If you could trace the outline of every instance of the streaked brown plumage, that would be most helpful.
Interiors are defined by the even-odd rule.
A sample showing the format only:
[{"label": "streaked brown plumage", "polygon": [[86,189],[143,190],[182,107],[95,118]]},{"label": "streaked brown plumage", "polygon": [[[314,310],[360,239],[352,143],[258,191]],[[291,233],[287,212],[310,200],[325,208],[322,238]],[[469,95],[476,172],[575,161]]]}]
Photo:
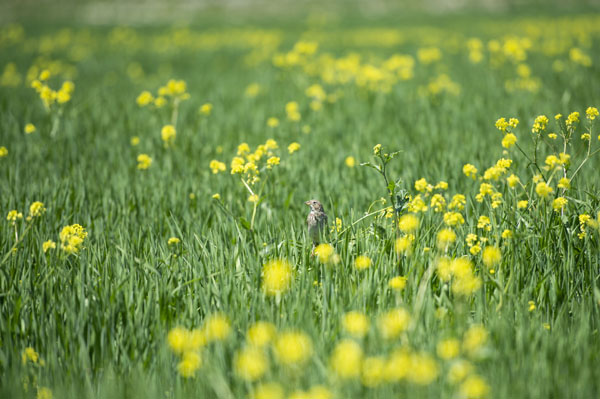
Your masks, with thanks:
[{"label": "streaked brown plumage", "polygon": [[322,204],[317,200],[313,199],[305,202],[306,205],[310,206],[310,212],[307,217],[307,221],[308,233],[313,242],[313,250],[320,242],[320,237],[324,230],[327,225],[328,218],[324,211]]}]

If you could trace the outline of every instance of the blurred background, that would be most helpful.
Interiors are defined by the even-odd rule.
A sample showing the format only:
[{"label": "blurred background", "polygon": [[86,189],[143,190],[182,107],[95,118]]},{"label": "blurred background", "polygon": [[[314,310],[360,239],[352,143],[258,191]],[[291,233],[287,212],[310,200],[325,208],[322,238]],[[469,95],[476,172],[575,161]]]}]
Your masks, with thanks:
[{"label": "blurred background", "polygon": [[0,23],[18,22],[38,20],[87,24],[111,24],[118,23],[131,24],[166,23],[175,21],[194,22],[208,15],[225,19],[246,19],[271,17],[294,20],[300,15],[310,15],[329,14],[340,17],[357,15],[381,18],[393,15],[397,17],[425,14],[439,15],[457,13],[495,13],[508,14],[517,12],[521,14],[568,13],[575,13],[583,10],[600,9],[600,2],[596,0],[425,0],[421,1],[399,0],[341,0],[325,1],[303,0],[174,0],[167,1],[151,0],[20,0],[3,0],[0,5]]}]

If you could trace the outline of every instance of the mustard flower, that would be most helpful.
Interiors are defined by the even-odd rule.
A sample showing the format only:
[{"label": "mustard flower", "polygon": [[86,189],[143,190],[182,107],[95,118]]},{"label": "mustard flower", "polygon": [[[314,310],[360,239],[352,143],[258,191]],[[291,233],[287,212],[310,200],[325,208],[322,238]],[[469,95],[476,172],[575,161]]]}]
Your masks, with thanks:
[{"label": "mustard flower", "polygon": [[180,239],[176,237],[170,237],[168,240],[167,244],[170,246],[172,246],[176,245],[180,243]]},{"label": "mustard flower", "polygon": [[597,108],[595,107],[588,107],[586,110],[586,118],[587,118],[591,121],[595,119],[599,114],[599,112]]},{"label": "mustard flower", "polygon": [[384,339],[393,339],[397,337],[408,328],[410,321],[410,314],[403,308],[397,308],[388,311],[378,317],[377,324],[379,331]]},{"label": "mustard flower", "polygon": [[406,233],[410,233],[416,230],[419,226],[419,219],[413,214],[404,214],[406,215],[401,216],[398,222],[398,226],[400,230]]},{"label": "mustard flower", "polygon": [[257,83],[250,83],[245,89],[245,96],[251,98],[255,97],[259,94],[261,90],[261,86]]},{"label": "mustard flower", "polygon": [[430,186],[427,182],[425,178],[418,179],[420,180],[415,181],[414,186],[416,190],[420,192],[431,191],[431,187]]},{"label": "mustard flower", "polygon": [[359,255],[355,260],[355,266],[358,270],[362,270],[366,269],[370,267],[372,263],[372,260],[368,257],[363,255]]},{"label": "mustard flower", "polygon": [[396,239],[395,244],[395,248],[396,252],[400,255],[405,253],[410,255],[412,242],[414,241],[414,235],[410,234]]},{"label": "mustard flower", "polygon": [[463,350],[472,356],[477,354],[485,344],[488,338],[488,332],[483,326],[479,325],[472,325],[466,332],[463,338],[463,342],[462,344]]},{"label": "mustard flower", "polygon": [[460,359],[453,361],[448,372],[448,381],[454,384],[464,380],[472,371],[473,367],[471,363],[465,360]]},{"label": "mustard flower", "polygon": [[275,117],[271,117],[267,119],[267,126],[271,128],[275,128],[279,126],[279,119]]},{"label": "mustard flower", "polygon": [[546,129],[548,122],[548,118],[544,115],[539,115],[539,116],[535,118],[534,123],[532,127],[532,133],[534,133],[538,134],[542,132]]},{"label": "mustard flower", "polygon": [[461,224],[464,224],[464,218],[461,213],[457,212],[446,212],[443,217],[444,223],[448,226],[453,226]]},{"label": "mustard flower", "polygon": [[355,158],[351,156],[347,156],[349,157],[346,157],[345,162],[344,160],[346,166],[350,168],[353,168],[356,164]]},{"label": "mustard flower", "polygon": [[441,359],[448,360],[452,359],[456,357],[460,354],[460,341],[456,339],[452,338],[448,338],[438,342],[436,349],[438,355]]},{"label": "mustard flower", "polygon": [[36,130],[36,126],[31,123],[27,123],[24,128],[24,132],[27,134],[31,134],[35,132]]},{"label": "mustard flower", "polygon": [[470,164],[465,164],[463,167],[463,172],[467,177],[471,177],[474,179],[476,178],[477,170],[477,169],[474,165]]},{"label": "mustard flower", "polygon": [[146,106],[154,101],[154,98],[152,94],[148,91],[142,91],[142,93],[140,93],[136,99],[136,104],[137,102],[138,106],[142,107]]},{"label": "mustard flower", "polygon": [[211,114],[213,107],[214,106],[210,103],[206,103],[200,106],[202,107],[199,108],[199,112],[203,115],[207,116]]},{"label": "mustard flower", "polygon": [[411,357],[411,361],[412,367],[410,368],[407,376],[410,381],[419,385],[427,385],[433,382],[437,377],[439,373],[439,368],[436,361],[431,355],[424,353],[414,354]]},{"label": "mustard flower", "polygon": [[318,260],[322,263],[328,263],[332,258],[333,253],[334,255],[334,249],[332,245],[325,243],[317,245],[314,250],[314,254],[316,255]]},{"label": "mustard flower", "polygon": [[50,249],[54,249],[56,248],[56,244],[55,242],[51,240],[46,240],[42,245],[43,252],[45,253]]},{"label": "mustard flower", "polygon": [[137,136],[133,136],[130,140],[130,144],[133,146],[135,146],[139,145],[140,141],[140,138]]},{"label": "mustard flower", "polygon": [[252,399],[285,399],[286,397],[285,392],[283,388],[280,384],[271,382],[272,383],[260,383],[254,388],[252,393],[250,397]]},{"label": "mustard flower", "polygon": [[533,301],[528,301],[528,311],[531,312],[535,310],[536,308],[535,302]]},{"label": "mustard flower", "polygon": [[579,121],[579,112],[572,112],[567,118],[565,122],[568,129],[569,128],[573,128],[575,124],[577,124]]},{"label": "mustard flower", "polygon": [[450,244],[454,243],[456,239],[456,234],[453,230],[449,229],[443,229],[438,232],[437,237],[437,244],[438,248],[443,249],[447,248]]},{"label": "mustard flower", "polygon": [[21,358],[22,360],[22,364],[26,364],[28,361],[34,363],[38,363],[39,358],[39,354],[36,352],[34,348],[30,347],[26,347],[23,352]]},{"label": "mustard flower", "polygon": [[337,343],[329,359],[330,366],[334,374],[340,378],[344,379],[355,378],[360,375],[361,366],[363,358],[363,351],[359,344],[350,339],[344,339]]},{"label": "mustard flower", "polygon": [[141,170],[145,170],[149,168],[150,167],[152,163],[152,159],[149,155],[145,154],[139,154],[137,157],[137,161],[138,163],[137,168]]},{"label": "mustard flower", "polygon": [[517,202],[517,207],[518,209],[522,209],[527,208],[528,204],[528,201],[526,200],[521,200]]},{"label": "mustard flower", "polygon": [[486,397],[490,389],[488,385],[483,378],[477,375],[471,375],[464,380],[459,389],[460,397],[467,399],[477,399],[481,398]]},{"label": "mustard flower", "polygon": [[452,199],[448,205],[448,208],[451,209],[463,210],[466,203],[466,197],[462,194],[455,194],[452,198]]},{"label": "mustard flower", "polygon": [[0,158],[4,157],[8,155],[8,151],[6,147],[4,146],[0,146]]},{"label": "mustard flower", "polygon": [[271,260],[264,265],[262,271],[262,290],[268,295],[272,296],[283,293],[289,289],[292,279],[292,272],[293,272],[291,264],[285,260],[280,259],[278,260]]},{"label": "mustard flower", "polygon": [[11,222],[14,226],[16,223],[16,221],[23,218],[23,214],[22,213],[17,211],[18,210],[12,210],[8,212],[7,216],[7,220]]},{"label": "mustard flower", "polygon": [[182,360],[178,363],[177,368],[179,373],[182,377],[189,378],[194,376],[197,369],[202,366],[202,360],[201,356],[198,352],[192,351],[188,351],[183,354]]},{"label": "mustard flower", "polygon": [[38,386],[37,391],[36,399],[51,399],[53,398],[53,394],[51,389],[47,387]]},{"label": "mustard flower", "polygon": [[552,203],[553,208],[555,211],[559,211],[563,210],[566,205],[567,205],[568,201],[566,198],[562,197],[557,197],[557,198],[553,200],[553,205]]},{"label": "mustard flower", "polygon": [[209,166],[213,174],[217,174],[217,173],[226,171],[226,167],[225,163],[215,160],[211,160],[209,164]]},{"label": "mustard flower", "polygon": [[490,231],[491,229],[491,224],[490,220],[488,216],[483,215],[478,218],[478,220],[477,227],[486,231]]},{"label": "mustard flower", "polygon": [[406,287],[407,279],[406,277],[402,276],[395,276],[388,282],[388,286],[392,289],[397,291],[401,291],[402,290]]},{"label": "mustard flower", "polygon": [[380,154],[382,146],[381,144],[378,144],[373,147],[373,154],[376,156]]},{"label": "mustard flower", "polygon": [[27,219],[30,220],[33,218],[41,216],[46,210],[43,203],[39,201],[34,201],[30,206],[29,211],[29,215]]},{"label": "mustard flower", "polygon": [[430,203],[430,207],[436,212],[442,212],[446,206],[446,202],[444,198],[441,194],[434,194],[431,199]]},{"label": "mustard flower", "polygon": [[258,347],[250,346],[240,350],[235,354],[233,363],[236,374],[241,378],[247,381],[254,381],[262,377],[269,367],[269,361],[264,351]]},{"label": "mustard flower", "polygon": [[483,251],[482,256],[483,262],[488,268],[492,268],[492,267],[500,262],[501,258],[501,253],[500,249],[494,246],[487,246]]},{"label": "mustard flower", "polygon": [[374,357],[367,357],[363,359],[361,370],[361,381],[364,386],[369,387],[375,387],[383,382],[386,365],[386,360],[380,356]]},{"label": "mustard flower", "polygon": [[176,136],[176,130],[174,126],[169,124],[170,125],[165,125],[161,130],[161,138],[167,147],[171,145],[174,141]]},{"label": "mustard flower", "polygon": [[299,111],[299,106],[297,102],[293,101],[289,102],[285,105],[285,110],[287,117],[290,121],[296,122],[300,120],[301,119],[301,115]]},{"label": "mustard flower", "polygon": [[549,136],[547,137],[553,140],[557,139],[557,134],[555,133],[550,133],[546,136]]},{"label": "mustard flower", "polygon": [[288,150],[289,154],[292,154],[300,149],[300,144],[296,142],[292,142],[288,147]]},{"label": "mustard flower", "polygon": [[82,226],[78,224],[74,224],[63,227],[59,235],[61,243],[61,249],[69,254],[77,254],[82,247],[84,241],[88,234]]},{"label": "mustard flower", "polygon": [[306,362],[311,357],[313,352],[312,341],[305,333],[298,331],[290,331],[280,334],[277,338],[274,345],[274,350],[277,360],[283,365],[291,366],[296,365],[300,365]]},{"label": "mustard flower", "polygon": [[543,198],[545,198],[554,191],[553,190],[549,185],[542,181],[542,182],[537,183],[535,190],[537,195]]},{"label": "mustard flower", "polygon": [[501,237],[504,239],[508,239],[513,238],[514,235],[512,231],[508,229],[506,229],[502,232]]},{"label": "mustard flower", "polygon": [[275,327],[272,323],[260,321],[251,326],[248,330],[246,335],[246,339],[248,343],[254,346],[259,347],[263,347],[267,345],[272,342],[275,337],[277,332]]},{"label": "mustard flower", "polygon": [[510,148],[515,145],[515,144],[517,141],[517,137],[512,133],[508,133],[503,137],[502,142],[502,147],[509,149]]},{"label": "mustard flower", "polygon": [[229,335],[231,331],[231,326],[229,321],[227,317],[219,312],[215,314],[211,315],[206,319],[203,330],[207,342],[217,341],[221,341],[226,339]]},{"label": "mustard flower", "polygon": [[342,326],[345,331],[349,334],[357,338],[361,338],[365,336],[369,329],[370,324],[368,319],[366,315],[360,312],[356,311],[352,311],[345,314],[342,318]]}]

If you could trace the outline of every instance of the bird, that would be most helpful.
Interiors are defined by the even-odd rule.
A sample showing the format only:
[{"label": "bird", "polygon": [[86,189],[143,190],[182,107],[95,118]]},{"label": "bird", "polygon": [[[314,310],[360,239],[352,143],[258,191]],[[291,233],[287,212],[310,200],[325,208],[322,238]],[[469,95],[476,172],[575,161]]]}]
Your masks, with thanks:
[{"label": "bird", "polygon": [[307,217],[307,221],[308,233],[313,242],[313,254],[315,248],[320,242],[320,237],[323,231],[327,225],[328,218],[321,203],[317,200],[313,199],[304,203],[310,207],[310,211]]}]

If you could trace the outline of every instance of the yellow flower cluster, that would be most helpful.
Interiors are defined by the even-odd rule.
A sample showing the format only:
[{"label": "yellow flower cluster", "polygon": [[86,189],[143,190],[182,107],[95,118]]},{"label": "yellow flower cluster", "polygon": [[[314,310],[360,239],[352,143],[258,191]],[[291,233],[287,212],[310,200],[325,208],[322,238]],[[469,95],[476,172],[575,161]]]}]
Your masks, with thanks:
[{"label": "yellow flower cluster", "polygon": [[460,296],[468,296],[479,290],[482,284],[481,278],[475,275],[472,262],[468,258],[464,257],[453,259],[444,256],[438,259],[436,268],[437,274],[441,281],[446,282],[450,282],[452,279],[452,292]]},{"label": "yellow flower cluster", "polygon": [[190,96],[187,90],[187,86],[185,81],[181,80],[170,79],[164,86],[159,87],[155,96],[149,91],[145,90],[140,93],[136,99],[136,103],[141,107],[152,105],[157,108],[160,108],[166,105],[169,98],[175,104],[190,98]]},{"label": "yellow flower cluster", "polygon": [[293,274],[293,269],[291,264],[287,261],[282,259],[268,261],[262,268],[262,290],[269,296],[279,295],[287,291],[291,285]]},{"label": "yellow flower cluster", "polygon": [[74,83],[70,81],[64,81],[60,89],[56,90],[51,89],[47,82],[51,78],[51,74],[49,70],[44,70],[40,73],[39,77],[31,82],[31,87],[35,89],[43,103],[46,109],[50,109],[54,103],[61,105],[66,103],[70,100],[75,87]]},{"label": "yellow flower cluster", "polygon": [[88,234],[82,226],[78,224],[74,224],[72,225],[68,225],[63,228],[60,233],[59,236],[61,243],[61,249],[68,254],[77,254],[81,249],[85,239]]}]

